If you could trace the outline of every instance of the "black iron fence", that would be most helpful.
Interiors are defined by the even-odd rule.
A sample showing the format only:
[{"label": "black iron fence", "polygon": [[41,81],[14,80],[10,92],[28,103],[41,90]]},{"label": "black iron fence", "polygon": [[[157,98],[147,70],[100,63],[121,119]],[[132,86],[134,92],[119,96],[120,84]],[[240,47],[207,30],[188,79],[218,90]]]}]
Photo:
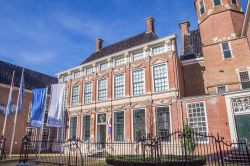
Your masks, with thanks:
[{"label": "black iron fence", "polygon": [[176,131],[163,137],[155,138],[151,135],[147,137],[142,138],[136,142],[131,141],[121,142],[93,142],[89,141],[85,142],[75,138],[70,139],[66,141],[32,141],[29,137],[25,136],[23,139],[19,163],[27,163],[31,162],[39,164],[39,163],[53,165],[91,165],[95,166],[108,165],[130,166],[149,165],[187,165],[191,166],[214,165],[250,165],[250,159],[249,150],[246,141],[238,142],[226,142],[223,138],[218,135],[217,136],[202,134],[191,131],[186,132],[180,131]]},{"label": "black iron fence", "polygon": [[0,160],[4,160],[6,158],[5,149],[6,138],[3,136],[1,136],[0,139]]}]

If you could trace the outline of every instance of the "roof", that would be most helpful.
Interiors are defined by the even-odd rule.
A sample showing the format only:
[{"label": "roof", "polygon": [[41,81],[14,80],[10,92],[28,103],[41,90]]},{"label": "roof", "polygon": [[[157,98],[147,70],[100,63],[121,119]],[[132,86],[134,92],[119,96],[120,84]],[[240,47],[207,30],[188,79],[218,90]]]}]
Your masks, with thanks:
[{"label": "roof", "polygon": [[[50,76],[34,71],[28,69],[24,69],[24,79],[25,89],[31,90],[35,88],[44,88],[49,85],[57,83],[57,78]],[[15,76],[14,81],[15,87],[19,87],[21,76],[22,70],[23,68],[19,66],[14,65],[0,60],[0,83],[8,85],[10,85],[10,84],[12,77],[13,71],[15,71]]]},{"label": "roof", "polygon": [[129,48],[143,44],[154,40],[158,38],[156,34],[152,32],[146,33],[145,32],[140,34],[139,34],[135,36],[129,38],[113,44],[102,48],[98,51],[91,54],[86,60],[81,63],[82,64],[93,61],[100,58],[110,55],[114,53],[119,52],[123,50],[125,50]]},{"label": "roof", "polygon": [[200,34],[199,30],[198,29],[196,30],[190,31],[189,34],[184,35],[184,55],[180,57],[180,60],[186,60],[198,58],[203,56],[202,51],[202,46]]}]

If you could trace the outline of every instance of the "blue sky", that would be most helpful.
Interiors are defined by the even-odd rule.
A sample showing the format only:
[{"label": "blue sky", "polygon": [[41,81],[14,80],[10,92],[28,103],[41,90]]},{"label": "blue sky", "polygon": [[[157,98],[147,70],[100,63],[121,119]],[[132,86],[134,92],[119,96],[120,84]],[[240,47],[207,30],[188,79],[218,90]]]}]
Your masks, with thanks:
[{"label": "blue sky", "polygon": [[[180,42],[180,31],[178,25],[179,21],[188,20],[191,22],[191,29],[197,28],[197,18],[193,4],[193,0],[108,0],[0,0],[0,59],[20,66],[51,75],[55,75],[56,73],[78,65],[94,51],[95,47],[95,39],[101,37],[104,41],[105,46],[145,31],[145,18],[152,15],[156,21],[155,23],[156,33],[160,38],[172,34],[177,34]],[[248,0],[241,0],[244,11]]]}]

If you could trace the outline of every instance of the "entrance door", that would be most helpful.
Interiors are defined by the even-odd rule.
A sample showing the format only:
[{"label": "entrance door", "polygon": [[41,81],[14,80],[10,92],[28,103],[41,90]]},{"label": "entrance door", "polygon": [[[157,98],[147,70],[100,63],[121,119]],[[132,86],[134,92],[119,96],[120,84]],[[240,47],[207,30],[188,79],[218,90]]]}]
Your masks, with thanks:
[{"label": "entrance door", "polygon": [[236,126],[237,128],[237,132],[239,140],[248,139],[246,140],[250,141],[250,114],[245,114],[247,115],[235,115]]},{"label": "entrance door", "polygon": [[106,114],[104,113],[100,114],[97,114],[97,142],[100,146],[98,147],[102,148],[105,148],[106,136]]}]

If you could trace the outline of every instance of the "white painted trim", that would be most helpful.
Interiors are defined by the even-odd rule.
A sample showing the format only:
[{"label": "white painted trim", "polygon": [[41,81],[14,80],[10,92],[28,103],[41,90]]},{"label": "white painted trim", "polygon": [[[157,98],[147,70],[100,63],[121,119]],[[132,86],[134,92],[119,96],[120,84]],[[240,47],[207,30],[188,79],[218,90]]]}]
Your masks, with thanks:
[{"label": "white painted trim", "polygon": [[[96,122],[95,127],[96,125],[96,129],[95,133],[96,133],[95,137],[97,144],[98,142],[98,115],[101,114],[105,114],[106,115],[105,126],[106,135],[105,136],[105,142],[107,138],[107,113],[105,112],[99,112],[97,113],[96,114]],[[102,125],[104,125],[104,123],[99,124]]]},{"label": "white painted trim", "polygon": [[197,63],[204,62],[204,57],[200,57],[198,58],[187,60],[185,60],[181,61],[182,65],[185,65],[183,66],[193,64]]},{"label": "white painted trim", "polygon": [[238,139],[236,126],[235,122],[234,113],[233,111],[231,99],[233,98],[245,96],[250,96],[250,92],[244,92],[240,93],[227,95],[225,95],[226,104],[228,119],[230,133],[231,139],[231,141],[236,141]]},{"label": "white painted trim", "polygon": [[[231,46],[231,42],[229,41],[224,41],[226,42],[221,42],[220,45],[222,57],[222,60],[226,60],[233,59],[234,58],[233,51]],[[222,45],[224,43],[228,43],[229,48],[231,55],[231,57],[229,58],[225,58],[224,55],[224,51]]]},{"label": "white painted trim", "polygon": [[[156,129],[157,131],[156,124],[156,108],[160,108],[161,107],[165,108],[168,107],[169,109],[169,116],[170,120],[169,118],[170,125],[170,129],[169,134],[171,134],[173,130],[172,127],[172,110],[171,105],[167,105],[165,106],[157,106],[153,107],[154,119],[154,125],[155,123],[154,130],[154,134],[156,137]],[[170,137],[170,142],[162,141],[168,143],[174,142],[173,141],[173,137]]]},{"label": "white painted trim", "polygon": [[[219,94],[218,92],[218,88],[221,87],[225,87],[225,93],[228,92],[228,86],[226,85],[220,85],[222,86],[217,86],[216,89],[216,93]],[[222,94],[224,94],[223,92]],[[220,95],[221,95],[221,94],[220,93]]]},{"label": "white painted trim", "polygon": [[133,108],[135,109],[131,109],[131,112],[132,116],[131,114],[132,121],[131,119],[132,124],[130,125],[132,125],[131,130],[131,134],[132,140],[131,138],[132,142],[136,142],[136,140],[134,140],[134,110],[144,109],[142,110],[144,110],[145,120],[145,137],[147,134],[147,122],[146,124],[147,120],[147,113],[146,115],[147,109],[145,108]]},{"label": "white painted trim", "polygon": [[[80,91],[80,85],[78,84],[76,84],[71,87],[71,91],[70,104],[71,107],[75,107],[79,105],[80,103],[79,104],[80,93],[79,95]],[[72,103],[73,99],[72,101],[73,93],[73,89],[74,87],[78,87],[78,103],[77,104],[73,106]]]},{"label": "white painted trim", "polygon": [[[106,77],[100,77],[102,78],[98,78],[96,81],[96,102],[103,102],[108,100],[108,78]],[[104,100],[99,100],[99,81],[101,80],[106,80],[106,96]]]},{"label": "white painted trim", "polygon": [[92,117],[91,119],[91,114],[87,113],[83,113],[85,114],[82,114],[81,123],[81,131],[80,138],[83,142],[84,141],[82,135],[83,137],[83,117],[86,116],[90,116],[90,136],[89,141],[91,138],[91,121]]},{"label": "white painted trim", "polygon": [[[147,89],[146,91],[146,80],[145,76],[146,78],[145,73],[145,68],[136,68],[130,71],[131,80],[130,78],[131,82],[130,80],[131,83],[130,88],[131,86],[130,92],[131,90],[130,94],[132,94],[129,96],[134,97],[136,97],[146,95],[147,91],[146,93]],[[133,79],[133,73],[134,71],[138,71],[139,70],[143,70],[144,78],[144,93],[139,95],[134,95],[134,94],[133,91],[134,93]]]},{"label": "white painted trim", "polygon": [[175,41],[177,36],[174,34],[167,36],[160,39],[153,40],[153,41],[136,46],[119,52],[113,53],[115,54],[111,54],[102,58],[100,58],[96,60],[89,62],[85,64],[80,65],[76,67],[72,68],[69,69],[58,73],[55,75],[58,77],[64,74],[66,74],[72,70],[83,68],[84,68],[91,65],[91,64],[96,63],[100,63],[98,62],[103,61],[107,59],[110,59],[119,55],[122,55],[127,52],[133,52],[135,50],[142,49],[147,46],[155,45],[162,42],[173,39],[174,39]]},{"label": "white painted trim", "polygon": [[[203,103],[204,105],[204,110],[206,123],[207,133],[205,134],[209,134],[209,130],[208,123],[207,112],[206,103],[203,99],[203,101],[189,102],[186,103],[186,110],[188,123],[189,126],[189,115],[188,104],[190,104]],[[203,143],[209,143],[209,139],[208,138],[206,142]]]},{"label": "white painted trim", "polygon": [[77,114],[75,115],[70,115],[69,120],[69,124],[68,137],[69,140],[70,136],[70,131],[71,129],[70,124],[71,118],[76,117],[77,118],[76,131],[76,139],[78,136],[78,130],[77,132],[78,128],[78,119],[79,121]]},{"label": "white painted trim", "polygon": [[[116,110],[112,112],[112,142],[117,142],[115,143],[120,142],[125,142],[126,138],[126,127],[125,123],[126,121],[126,117],[125,110]],[[114,114],[117,112],[123,112],[124,116],[124,125],[123,123],[124,127],[124,131],[122,132],[124,132],[124,136],[123,141],[115,141],[114,138],[114,130],[115,132],[114,123]]]},{"label": "white painted trim", "polygon": [[[161,63],[155,64],[151,66],[151,73],[152,87],[152,92],[155,94],[164,92],[168,92],[170,88],[169,87],[169,80],[170,82],[169,77],[168,63],[167,62],[165,63]],[[154,74],[155,75],[154,71],[154,67],[158,66],[162,66],[160,65],[166,65],[166,68],[167,72],[166,70],[167,80],[167,87],[165,91],[162,91],[156,92],[155,89]]]},{"label": "white painted trim", "polygon": [[[88,81],[90,82],[84,82],[83,91],[83,96],[82,101],[83,99],[82,103],[85,104],[91,104],[93,101],[92,97],[93,99],[93,81]],[[91,84],[91,99],[90,103],[85,103],[85,88],[86,84]]]},{"label": "white painted trim", "polygon": [[[113,75],[112,83],[112,87],[111,85],[112,89],[112,97],[110,97],[114,100],[118,100],[123,99],[126,97],[126,81],[125,76],[126,78],[125,73],[126,72],[123,72],[119,73]],[[124,96],[121,98],[115,98],[115,77],[120,75],[123,75],[124,87]]]}]

